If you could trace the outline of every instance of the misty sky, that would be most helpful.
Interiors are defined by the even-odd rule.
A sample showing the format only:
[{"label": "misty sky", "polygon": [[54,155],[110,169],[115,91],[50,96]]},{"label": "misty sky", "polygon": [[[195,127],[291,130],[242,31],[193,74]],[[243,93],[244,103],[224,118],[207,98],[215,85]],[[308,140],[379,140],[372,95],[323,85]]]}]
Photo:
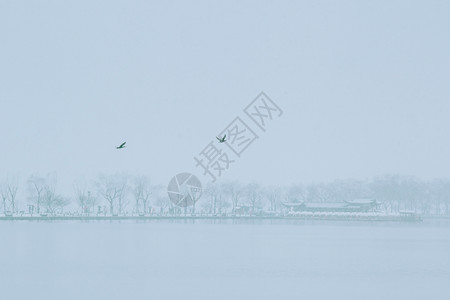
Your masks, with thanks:
[{"label": "misty sky", "polygon": [[[400,173],[424,178],[447,177],[450,167],[449,113],[450,109],[450,2],[446,1],[85,1],[10,1],[0,0],[0,173],[2,177],[15,175],[25,180],[30,174],[56,172],[60,183],[68,185],[77,178],[94,178],[100,173],[146,174],[155,183],[167,184],[173,175],[184,171],[196,173],[202,181],[208,181],[192,159],[218,134],[262,91],[274,100],[284,111],[222,176],[221,180],[236,180],[274,184],[325,181],[341,178],[364,178],[390,173]],[[118,151],[114,147],[126,140],[128,148]]]}]

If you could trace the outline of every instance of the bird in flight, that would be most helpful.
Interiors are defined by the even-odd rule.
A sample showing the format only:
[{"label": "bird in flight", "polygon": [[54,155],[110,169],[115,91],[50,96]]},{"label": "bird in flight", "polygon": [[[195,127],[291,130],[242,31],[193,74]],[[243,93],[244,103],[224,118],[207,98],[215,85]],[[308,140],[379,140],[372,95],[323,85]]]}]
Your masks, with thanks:
[{"label": "bird in flight", "polygon": [[222,138],[216,137],[219,142],[220,143],[224,143],[226,140],[226,133]]},{"label": "bird in flight", "polygon": [[126,142],[123,142],[120,146],[116,147],[116,149],[120,149],[125,148],[125,146]]}]

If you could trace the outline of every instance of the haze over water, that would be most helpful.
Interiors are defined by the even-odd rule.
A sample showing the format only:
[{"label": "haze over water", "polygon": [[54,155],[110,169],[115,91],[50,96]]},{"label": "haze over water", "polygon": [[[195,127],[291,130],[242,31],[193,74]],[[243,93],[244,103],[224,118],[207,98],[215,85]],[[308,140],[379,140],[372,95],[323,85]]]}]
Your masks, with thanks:
[{"label": "haze over water", "polygon": [[439,221],[426,219],[423,223],[409,224],[399,223],[291,221],[212,221],[162,221],[140,222],[133,221],[55,222],[3,222],[0,231],[3,240],[0,253],[2,295],[8,299],[134,299],[301,299],[447,299],[450,295],[449,281],[450,277],[450,224],[448,220]]}]

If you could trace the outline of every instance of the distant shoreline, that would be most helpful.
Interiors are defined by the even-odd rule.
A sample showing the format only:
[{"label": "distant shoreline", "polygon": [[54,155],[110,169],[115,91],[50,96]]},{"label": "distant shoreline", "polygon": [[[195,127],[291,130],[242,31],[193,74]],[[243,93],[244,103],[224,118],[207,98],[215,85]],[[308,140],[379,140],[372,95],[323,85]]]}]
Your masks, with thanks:
[{"label": "distant shoreline", "polygon": [[198,216],[187,215],[169,216],[150,215],[140,216],[85,216],[0,216],[0,221],[57,221],[64,220],[87,221],[100,221],[129,220],[316,220],[339,221],[361,221],[384,222],[421,222],[422,218],[417,215],[410,215],[406,216],[398,214],[379,215],[369,214],[340,215],[334,214],[306,214],[304,215],[282,216]]}]

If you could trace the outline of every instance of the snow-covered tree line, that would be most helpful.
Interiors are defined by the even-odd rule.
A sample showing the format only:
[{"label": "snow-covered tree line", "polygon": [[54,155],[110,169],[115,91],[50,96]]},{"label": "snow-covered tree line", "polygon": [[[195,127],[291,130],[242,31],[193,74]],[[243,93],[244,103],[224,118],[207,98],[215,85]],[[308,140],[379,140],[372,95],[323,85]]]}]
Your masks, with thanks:
[{"label": "snow-covered tree line", "polygon": [[[233,214],[244,213],[257,214],[263,212],[277,213],[283,210],[282,202],[338,202],[362,198],[372,198],[378,201],[383,211],[396,212],[403,210],[412,210],[425,215],[450,215],[450,179],[423,180],[401,175],[387,175],[367,180],[337,180],[326,183],[299,184],[290,186],[265,186],[257,184],[243,184],[236,181],[204,185],[203,194],[195,208],[196,212],[203,212],[209,214]],[[1,211],[6,214],[28,213],[39,214],[45,213],[52,214],[67,212],[76,212],[80,214],[127,214],[172,213],[181,211],[168,198],[166,186],[152,184],[146,176],[127,176],[120,174],[113,175],[100,175],[94,180],[87,182],[81,180],[73,183],[73,193],[69,197],[58,192],[56,176],[52,175],[44,176],[32,175],[24,182],[11,178],[6,178],[0,181]]]}]

